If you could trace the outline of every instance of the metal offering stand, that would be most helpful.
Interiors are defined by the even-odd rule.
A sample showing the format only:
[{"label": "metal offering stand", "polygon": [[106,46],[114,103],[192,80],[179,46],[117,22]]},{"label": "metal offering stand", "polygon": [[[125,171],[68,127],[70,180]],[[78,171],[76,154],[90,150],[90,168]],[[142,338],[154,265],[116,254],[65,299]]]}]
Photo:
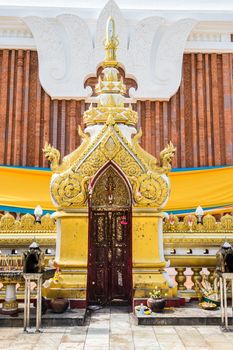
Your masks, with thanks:
[{"label": "metal offering stand", "polygon": [[229,325],[228,315],[227,310],[227,282],[230,282],[231,286],[231,299],[232,317],[233,315],[233,273],[218,273],[220,281],[220,291],[221,311],[221,325],[224,331],[233,331],[233,327]]},{"label": "metal offering stand", "polygon": [[220,283],[220,290],[221,312],[221,326],[224,331],[233,331],[233,326],[230,327],[229,324],[227,309],[227,291],[228,287],[231,287],[231,299],[232,317],[233,315],[233,247],[229,243],[225,241],[216,254],[217,266],[216,271],[219,277]]},{"label": "metal offering stand", "polygon": [[55,272],[55,269],[51,268],[46,269],[46,267],[42,273],[23,273],[23,276],[25,280],[25,288],[24,309],[24,331],[32,333],[32,329],[30,327],[30,312],[31,290],[31,283],[34,282],[38,285],[36,290],[37,291],[36,298],[37,302],[36,313],[36,327],[35,332],[40,332],[41,330],[42,298],[42,283],[46,280],[53,277]]},{"label": "metal offering stand", "polygon": [[40,332],[41,324],[41,316],[42,294],[42,282],[49,278],[53,277],[54,273],[55,273],[55,269],[48,268],[46,269],[44,265],[44,254],[41,250],[39,246],[35,241],[30,246],[28,250],[23,253],[23,276],[25,280],[25,287],[24,310],[24,331],[31,332],[30,327],[30,312],[31,290],[31,283],[35,281],[37,285],[36,292],[37,292],[36,297],[37,301],[36,316],[36,332]]}]

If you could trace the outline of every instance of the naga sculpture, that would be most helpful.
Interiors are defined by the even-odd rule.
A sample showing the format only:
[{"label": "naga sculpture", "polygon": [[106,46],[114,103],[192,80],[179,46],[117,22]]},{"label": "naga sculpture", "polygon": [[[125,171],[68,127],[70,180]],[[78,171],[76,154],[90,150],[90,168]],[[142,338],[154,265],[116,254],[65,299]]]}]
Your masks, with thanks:
[{"label": "naga sculpture", "polygon": [[166,147],[165,148],[165,149],[160,152],[160,156],[161,166],[165,174],[168,174],[171,170],[172,166],[171,168],[172,161],[175,155],[176,148],[173,145],[171,141],[170,142]]},{"label": "naga sculpture", "polygon": [[52,171],[56,171],[56,170],[58,167],[60,159],[60,154],[59,150],[52,146],[47,142],[46,141],[43,151],[46,157],[50,163],[51,169]]}]

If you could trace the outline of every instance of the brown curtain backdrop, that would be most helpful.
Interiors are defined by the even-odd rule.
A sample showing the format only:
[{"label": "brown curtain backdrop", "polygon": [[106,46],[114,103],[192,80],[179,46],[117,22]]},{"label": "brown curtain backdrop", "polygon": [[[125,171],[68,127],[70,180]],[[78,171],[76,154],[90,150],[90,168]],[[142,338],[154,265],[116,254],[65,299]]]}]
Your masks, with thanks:
[{"label": "brown curtain backdrop", "polygon": [[[174,167],[194,167],[233,164],[233,125],[232,106],[233,102],[232,75],[232,54],[199,54],[184,54],[182,81],[179,89],[169,102],[149,101],[138,101],[136,107],[139,114],[139,125],[143,129],[142,145],[146,150],[154,155],[159,156],[159,152],[164,148],[168,141],[172,140],[177,149]],[[84,101],[52,100],[41,87],[38,77],[38,66],[37,51],[11,50],[0,50],[0,164],[47,167],[48,163],[43,156],[42,149],[44,144],[47,140],[61,151],[61,157],[76,149],[80,142],[77,130],[78,123],[83,126],[82,114],[87,106]]]}]

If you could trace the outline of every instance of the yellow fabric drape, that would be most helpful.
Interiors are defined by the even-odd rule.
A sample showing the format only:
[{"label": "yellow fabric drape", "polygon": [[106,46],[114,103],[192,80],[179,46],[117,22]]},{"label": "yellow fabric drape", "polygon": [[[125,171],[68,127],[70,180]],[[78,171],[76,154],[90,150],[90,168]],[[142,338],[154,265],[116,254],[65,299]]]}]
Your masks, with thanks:
[{"label": "yellow fabric drape", "polygon": [[[203,208],[218,207],[233,206],[233,167],[220,168],[174,172],[170,173],[171,190],[171,194],[167,204],[164,210],[170,211],[185,210],[195,208],[200,204]],[[40,204],[43,209],[48,210],[55,210],[51,201],[50,194],[50,182],[52,174],[50,171],[26,169],[22,168],[0,167],[0,206],[5,207],[7,206],[14,207],[34,209],[36,205]]]},{"label": "yellow fabric drape", "polygon": [[233,167],[226,167],[222,168],[217,168],[200,170],[173,172],[170,174],[171,190],[171,195],[164,210],[183,210],[195,208],[200,205],[204,208],[216,207],[233,206]]},{"label": "yellow fabric drape", "polygon": [[18,168],[0,167],[0,206],[9,206],[34,209],[39,204],[43,209],[48,210],[55,210],[51,200],[50,195],[50,182],[52,174],[50,171],[37,170]]}]

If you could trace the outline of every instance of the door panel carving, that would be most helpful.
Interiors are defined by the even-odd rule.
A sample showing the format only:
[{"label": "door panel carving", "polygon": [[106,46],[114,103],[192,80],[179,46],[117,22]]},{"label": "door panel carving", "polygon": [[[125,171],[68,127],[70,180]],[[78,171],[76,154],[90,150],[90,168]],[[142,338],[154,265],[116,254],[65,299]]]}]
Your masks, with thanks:
[{"label": "door panel carving", "polygon": [[131,201],[128,188],[124,180],[113,167],[109,167],[97,181],[94,187],[91,200],[91,205],[89,213],[89,223],[90,227],[89,234],[89,250],[88,273],[88,286],[89,302],[101,303],[103,304],[110,303],[115,299],[130,301],[131,297],[132,282],[131,253],[131,209],[130,205]]}]

